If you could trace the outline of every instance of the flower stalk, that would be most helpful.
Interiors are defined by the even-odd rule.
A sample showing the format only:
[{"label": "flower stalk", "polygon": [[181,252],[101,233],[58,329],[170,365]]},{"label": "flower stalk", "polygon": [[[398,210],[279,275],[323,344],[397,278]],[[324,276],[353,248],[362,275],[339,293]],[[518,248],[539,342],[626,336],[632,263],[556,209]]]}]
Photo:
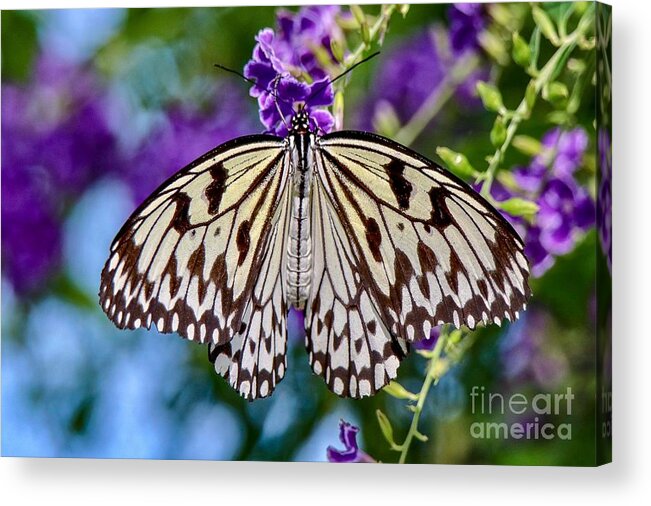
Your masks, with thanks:
[{"label": "flower stalk", "polygon": [[497,171],[521,123],[530,116],[536,99],[545,87],[552,83],[564,66],[570,53],[585,36],[591,26],[594,15],[594,6],[590,6],[583,15],[574,31],[559,41],[558,48],[541,70],[531,79],[526,89],[525,95],[516,109],[507,118],[508,124],[504,141],[496,149],[494,153],[490,158],[487,170],[478,178],[478,182],[482,182],[481,194],[485,197],[490,199],[490,190]]},{"label": "flower stalk", "polygon": [[416,398],[416,404],[409,405],[413,412],[412,420],[407,434],[403,443],[399,447],[400,451],[399,464],[405,463],[413,439],[416,438],[422,441],[427,441],[427,437],[418,431],[418,427],[421,414],[427,397],[432,385],[437,383],[439,378],[438,369],[437,365],[446,344],[449,335],[447,330],[443,330],[440,335],[432,352],[420,352],[429,356],[426,371],[425,379],[419,392]]},{"label": "flower stalk", "polygon": [[395,136],[396,141],[407,146],[413,143],[420,134],[440,111],[443,107],[453,95],[457,88],[461,84],[478,68],[479,62],[478,56],[474,53],[469,52],[460,58],[454,65],[445,77],[429,96],[418,110],[405,125],[402,126]]}]

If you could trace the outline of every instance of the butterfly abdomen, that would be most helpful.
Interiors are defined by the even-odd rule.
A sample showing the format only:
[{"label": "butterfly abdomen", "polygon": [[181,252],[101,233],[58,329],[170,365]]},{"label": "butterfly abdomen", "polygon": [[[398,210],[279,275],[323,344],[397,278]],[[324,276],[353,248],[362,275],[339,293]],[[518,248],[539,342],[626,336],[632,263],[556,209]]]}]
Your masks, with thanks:
[{"label": "butterfly abdomen", "polygon": [[309,295],[311,283],[312,269],[312,251],[310,205],[310,197],[313,173],[310,147],[312,141],[311,134],[293,134],[291,143],[292,149],[292,206],[289,238],[287,252],[287,275],[288,303],[302,310]]}]

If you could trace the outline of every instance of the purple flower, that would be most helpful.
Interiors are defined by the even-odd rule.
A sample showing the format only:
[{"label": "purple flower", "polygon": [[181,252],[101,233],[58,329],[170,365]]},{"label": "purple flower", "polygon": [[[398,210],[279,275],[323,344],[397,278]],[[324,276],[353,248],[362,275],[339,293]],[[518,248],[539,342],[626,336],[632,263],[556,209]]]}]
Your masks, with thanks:
[{"label": "purple flower", "polygon": [[548,269],[552,267],[555,261],[554,257],[550,253],[542,244],[540,240],[540,228],[536,226],[531,226],[526,230],[525,239],[525,254],[531,266],[532,274],[535,277],[541,277]]},{"label": "purple flower", "polygon": [[530,308],[518,321],[509,326],[508,330],[500,344],[500,355],[503,366],[502,373],[506,380],[520,386],[526,382],[532,382],[543,388],[553,389],[559,386],[567,375],[569,370],[569,363],[566,355],[550,341],[550,331],[551,319],[547,313],[537,308]]},{"label": "purple flower", "polygon": [[598,192],[597,201],[598,205],[597,214],[597,222],[600,244],[603,252],[606,257],[608,268],[612,269],[612,200],[611,189],[612,167],[612,156],[610,134],[607,130],[601,129],[598,135],[598,149],[599,171]]},{"label": "purple flower", "polygon": [[320,66],[311,47],[321,46],[326,50],[334,64],[334,58],[331,52],[331,44],[333,40],[339,42],[343,41],[343,34],[337,22],[337,17],[342,14],[340,6],[325,6],[307,6],[302,8],[295,14],[285,10],[280,10],[277,15],[278,31],[278,37],[277,52],[282,60],[290,66],[304,70],[314,79],[323,79],[328,75]]},{"label": "purple flower", "polygon": [[[269,131],[284,136],[287,132],[287,127],[298,105],[304,105],[312,117],[313,127],[329,133],[334,125],[334,119],[330,113],[321,107],[332,105],[334,98],[334,92],[326,69],[322,68],[314,53],[314,48],[320,46],[334,60],[330,49],[332,40],[342,41],[343,36],[336,20],[341,8],[337,6],[313,6],[302,8],[295,14],[283,10],[279,12],[277,19],[277,32],[268,27],[260,31],[257,36],[252,58],[244,67],[244,75],[255,82],[250,91],[250,95],[258,99],[260,121]],[[307,78],[311,83],[304,82]]]},{"label": "purple flower", "polygon": [[121,166],[116,138],[109,127],[107,112],[110,107],[102,93],[103,88],[97,77],[90,72],[61,62],[49,55],[44,55],[37,61],[31,82],[21,86],[9,83],[2,83],[2,158],[3,170],[2,193],[2,243],[3,271],[20,294],[40,288],[47,277],[58,265],[61,243],[59,224],[70,200],[76,197],[92,182]]},{"label": "purple flower", "polygon": [[376,461],[363,451],[359,449],[357,441],[357,436],[359,428],[343,420],[340,420],[339,433],[339,438],[344,446],[344,450],[338,450],[329,445],[326,451],[328,461],[336,463],[372,463]]},{"label": "purple flower", "polygon": [[448,12],[450,39],[451,44],[454,54],[458,55],[468,50],[476,50],[479,46],[479,35],[484,29],[486,24],[484,10],[484,5],[479,3],[457,3],[449,7]]},{"label": "purple flower", "polygon": [[437,326],[431,329],[429,336],[413,343],[413,348],[418,350],[429,351],[433,350],[440,336],[440,327]]},{"label": "purple flower", "polygon": [[[58,266],[61,252],[61,233],[57,207],[42,184],[42,172],[38,169],[31,170],[10,154],[11,147],[7,141],[4,131],[5,121],[3,121],[2,161],[3,167],[2,194],[2,270],[19,294],[23,294],[39,288],[50,273]],[[3,96],[3,107],[6,102]]]},{"label": "purple flower", "polygon": [[520,191],[511,191],[496,182],[491,188],[491,194],[495,200],[502,201],[515,196],[537,202],[539,210],[533,223],[529,223],[521,219],[504,214],[525,240],[525,253],[531,264],[533,276],[539,277],[554,264],[555,257],[570,252],[582,234],[595,224],[595,203],[586,190],[577,183],[574,174],[581,164],[588,142],[587,134],[583,129],[577,128],[570,131],[552,130],[543,136],[542,143],[543,151],[533,158],[528,166],[518,167],[513,170],[514,179]]},{"label": "purple flower", "polygon": [[[446,38],[451,39],[452,33],[448,33],[439,27],[430,27],[404,40],[383,55],[380,69],[375,79],[377,91],[371,98],[360,116],[360,127],[368,131],[381,122],[381,116],[389,111],[393,112],[401,124],[407,123],[429,98],[439,92],[440,86],[458,61],[445,44]],[[474,107],[480,104],[476,92],[476,84],[478,80],[489,80],[488,69],[480,68],[470,74],[456,89],[456,97],[460,105]]]},{"label": "purple flower", "polygon": [[371,114],[365,113],[367,121],[362,127],[369,130],[371,126],[370,122],[377,111],[381,110],[380,105],[388,103],[395,112],[402,123],[406,123],[420,108],[425,100],[434,92],[445,77],[449,67],[449,63],[441,55],[437,46],[436,40],[431,30],[427,30],[407,39],[395,47],[383,57],[383,63],[375,79],[379,92],[372,98],[371,103],[374,109]]},{"label": "purple flower", "polygon": [[156,128],[139,147],[121,175],[131,185],[135,202],[140,203],[165,179],[209,150],[230,139],[250,132],[253,128],[246,116],[240,113],[244,105],[241,94],[227,87],[221,87],[210,106],[200,110],[194,107],[176,106],[167,112],[167,120]]},{"label": "purple flower", "polygon": [[559,177],[572,176],[581,163],[583,156],[588,145],[588,136],[584,129],[578,128],[567,132],[557,128],[546,133],[543,137],[541,143],[545,150],[535,159],[538,163],[551,168],[554,174]]},{"label": "purple flower", "polygon": [[287,328],[288,340],[291,342],[305,342],[306,334],[304,316],[304,311],[292,307],[289,311],[287,319]]}]

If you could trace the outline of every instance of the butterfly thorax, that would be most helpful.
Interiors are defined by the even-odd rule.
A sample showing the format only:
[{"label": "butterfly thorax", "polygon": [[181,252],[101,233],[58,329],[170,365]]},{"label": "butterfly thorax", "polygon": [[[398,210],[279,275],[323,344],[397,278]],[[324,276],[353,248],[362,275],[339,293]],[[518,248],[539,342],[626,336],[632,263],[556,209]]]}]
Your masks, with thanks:
[{"label": "butterfly thorax", "polygon": [[310,290],[312,273],[312,245],[311,236],[310,201],[313,173],[312,147],[314,143],[315,135],[308,130],[308,122],[297,124],[294,118],[292,129],[289,135],[292,185],[292,207],[290,215],[290,232],[287,250],[286,281],[288,289],[288,302],[300,309],[304,308]]}]

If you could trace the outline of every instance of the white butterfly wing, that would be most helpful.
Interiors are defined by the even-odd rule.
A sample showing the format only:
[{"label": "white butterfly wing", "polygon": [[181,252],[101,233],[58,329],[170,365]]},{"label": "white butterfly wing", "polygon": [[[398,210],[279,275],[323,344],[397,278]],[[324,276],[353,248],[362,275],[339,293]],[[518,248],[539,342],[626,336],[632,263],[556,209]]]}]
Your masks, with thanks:
[{"label": "white butterfly wing", "polygon": [[131,216],[115,238],[101,277],[100,304],[111,320],[120,328],[157,327],[160,332],[177,332],[187,339],[218,344],[226,344],[241,330],[264,257],[263,252],[273,226],[269,217],[277,214],[288,177],[288,158],[285,141],[271,136],[249,136],[224,144],[195,161],[160,186]]},{"label": "white butterfly wing", "polygon": [[230,385],[244,397],[250,400],[270,395],[279,381],[284,377],[287,365],[286,361],[287,335],[286,268],[285,255],[289,233],[289,223],[291,200],[288,186],[276,213],[271,220],[273,226],[262,250],[263,259],[259,267],[259,272],[244,311],[240,330],[229,343],[217,345],[212,342],[209,346],[209,358],[214,364],[216,371],[229,381]]},{"label": "white butterfly wing", "polygon": [[377,299],[369,288],[362,270],[364,262],[359,256],[359,251],[350,240],[348,232],[335,203],[318,179],[314,185],[312,194],[313,270],[311,299],[306,306],[306,346],[310,363],[314,372],[324,378],[329,388],[338,395],[355,398],[372,395],[396,376],[400,360],[408,353],[407,344],[388,329]]},{"label": "white butterfly wing", "polygon": [[[504,218],[470,187],[429,160],[408,149],[380,136],[359,132],[337,132],[320,138],[315,153],[317,195],[330,206],[331,211],[336,217],[330,221],[324,220],[323,236],[340,237],[338,249],[350,251],[345,262],[328,254],[321,260],[325,270],[332,273],[331,286],[357,284],[358,293],[366,293],[385,334],[413,341],[428,336],[431,328],[443,322],[473,328],[479,323],[501,322],[503,318],[515,321],[531,293],[527,283],[529,272],[521,239]],[[314,324],[324,320],[321,304],[314,305],[314,300],[323,299],[323,293],[313,290],[308,323],[309,338],[315,341],[321,333]],[[338,335],[348,323],[351,311],[334,311],[326,323]],[[333,361],[337,349],[328,349],[315,370]],[[343,336],[348,340],[361,334],[348,331]],[[337,262],[344,266],[337,273],[331,265]],[[367,310],[361,322],[371,321]],[[383,387],[378,380],[373,388]],[[315,258],[315,277],[318,271]]]}]

